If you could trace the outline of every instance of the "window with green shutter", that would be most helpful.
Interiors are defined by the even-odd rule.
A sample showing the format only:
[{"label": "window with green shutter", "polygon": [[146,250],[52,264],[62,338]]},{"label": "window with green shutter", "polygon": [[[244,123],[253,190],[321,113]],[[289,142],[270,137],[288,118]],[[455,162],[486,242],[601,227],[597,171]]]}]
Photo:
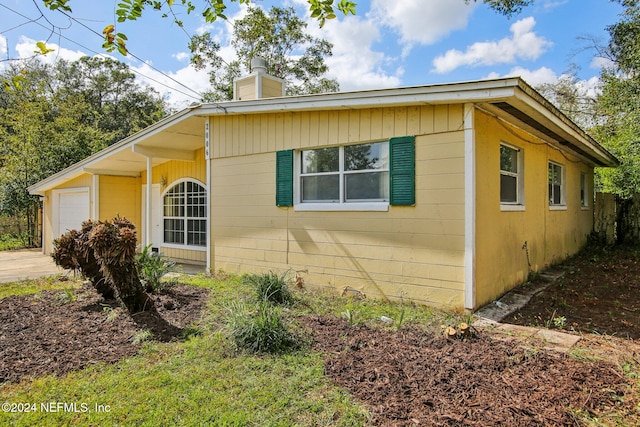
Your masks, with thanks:
[{"label": "window with green shutter", "polygon": [[404,206],[415,204],[415,159],[414,136],[395,138],[386,141],[295,151],[289,150],[277,152],[277,176],[276,205],[281,206],[291,206],[295,203],[296,209],[319,210],[338,210],[342,209],[371,210],[386,210],[389,205]]},{"label": "window with green shutter", "polygon": [[293,150],[285,150],[281,151],[278,151],[276,157],[276,206],[293,206],[293,175],[293,163],[294,165],[293,157],[294,153]]},{"label": "window with green shutter", "polygon": [[415,205],[415,137],[411,136],[404,136],[406,137],[391,138],[389,142],[390,146],[390,192],[391,190],[390,203],[393,206],[410,206]]}]

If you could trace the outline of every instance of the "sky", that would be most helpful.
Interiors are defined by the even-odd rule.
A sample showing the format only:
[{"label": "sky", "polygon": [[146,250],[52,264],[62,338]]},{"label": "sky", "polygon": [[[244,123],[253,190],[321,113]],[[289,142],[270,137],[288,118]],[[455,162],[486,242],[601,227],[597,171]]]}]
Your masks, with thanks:
[{"label": "sky", "polygon": [[[333,44],[333,56],[327,59],[329,77],[338,79],[341,91],[376,89],[467,81],[518,75],[534,86],[556,81],[570,70],[576,71],[579,83],[585,90],[595,90],[604,60],[595,56],[592,39],[604,44],[608,41],[607,26],[617,22],[622,9],[619,3],[606,0],[536,0],[519,14],[509,18],[492,11],[480,1],[466,4],[464,0],[357,0],[357,15],[328,20],[323,28],[310,18],[307,0],[253,0],[252,5],[268,10],[271,6],[294,7],[300,16],[309,22],[307,29],[312,35],[326,39]],[[189,14],[180,6],[175,7],[176,14],[184,23],[184,28],[178,27],[173,21],[150,9],[137,21],[117,24],[117,31],[125,33],[129,40],[126,46],[132,54],[125,57],[113,52],[109,55],[128,64],[142,84],[152,86],[177,110],[199,101],[199,95],[209,87],[207,71],[197,71],[189,65],[189,36],[209,31],[222,46],[221,54],[226,59],[233,59],[230,37],[233,21],[244,16],[247,7],[228,0],[227,19],[207,24],[197,10]],[[0,70],[13,60],[32,57],[40,40],[54,51],[39,59],[50,63],[58,59],[75,60],[85,55],[103,55],[101,32],[104,27],[115,22],[114,11],[119,0],[69,0],[75,22],[60,14],[44,8],[41,0],[0,0]]]}]

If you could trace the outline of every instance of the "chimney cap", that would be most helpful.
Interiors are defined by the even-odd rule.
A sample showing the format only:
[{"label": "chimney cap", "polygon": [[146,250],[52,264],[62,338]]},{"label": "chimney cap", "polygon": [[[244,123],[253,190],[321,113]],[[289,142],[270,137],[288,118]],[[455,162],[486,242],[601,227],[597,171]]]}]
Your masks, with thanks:
[{"label": "chimney cap", "polygon": [[261,73],[266,73],[267,69],[267,61],[263,58],[259,57],[256,57],[252,58],[250,63],[252,72]]}]

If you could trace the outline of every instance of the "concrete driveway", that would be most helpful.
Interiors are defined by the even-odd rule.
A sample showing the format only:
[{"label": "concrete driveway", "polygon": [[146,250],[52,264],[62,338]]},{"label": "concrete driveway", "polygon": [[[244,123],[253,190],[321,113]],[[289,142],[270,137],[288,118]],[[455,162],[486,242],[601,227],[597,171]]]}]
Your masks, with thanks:
[{"label": "concrete driveway", "polygon": [[43,254],[41,249],[24,249],[26,250],[8,251],[0,251],[0,283],[12,282],[29,278],[34,278],[62,273],[64,270],[56,266],[52,260],[51,256]]}]

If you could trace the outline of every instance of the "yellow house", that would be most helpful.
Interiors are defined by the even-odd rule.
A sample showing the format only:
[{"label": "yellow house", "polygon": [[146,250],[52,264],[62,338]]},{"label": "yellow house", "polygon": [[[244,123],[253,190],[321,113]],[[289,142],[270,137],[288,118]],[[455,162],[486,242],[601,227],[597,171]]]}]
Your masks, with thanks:
[{"label": "yellow house", "polygon": [[51,253],[53,239],[88,218],[108,219],[120,214],[137,224],[141,241],[180,261],[232,272],[295,271],[306,285],[357,290],[371,297],[397,298],[446,307],[475,310],[527,279],[528,275],[579,251],[593,228],[593,166],[617,166],[616,159],[521,79],[513,78],[377,90],[283,97],[283,81],[269,77],[258,67],[254,73],[236,82],[236,99],[230,102],[197,105],[166,118],[136,134],[28,188],[43,200],[43,252]]}]

